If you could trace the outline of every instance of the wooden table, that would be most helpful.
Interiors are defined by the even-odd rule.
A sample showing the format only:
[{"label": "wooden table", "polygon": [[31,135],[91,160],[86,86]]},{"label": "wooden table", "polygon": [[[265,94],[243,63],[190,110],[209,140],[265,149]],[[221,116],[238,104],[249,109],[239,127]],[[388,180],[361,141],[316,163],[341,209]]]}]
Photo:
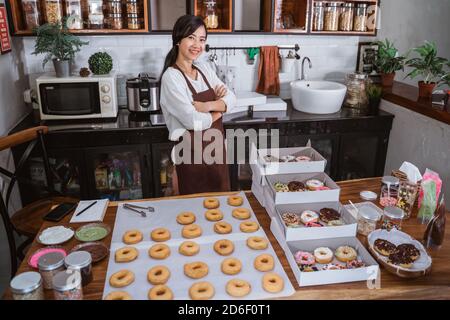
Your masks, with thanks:
[{"label": "wooden table", "polygon": [[[270,231],[270,219],[265,210],[259,203],[250,191],[245,193],[259,221],[270,240],[274,249],[297,293],[285,299],[426,299],[450,299],[450,232],[446,232],[445,240],[441,249],[429,252],[433,260],[432,271],[429,275],[415,279],[405,279],[392,275],[381,268],[381,281],[379,289],[368,289],[366,282],[359,282],[309,287],[300,288],[281,248]],[[346,181],[337,183],[341,188],[341,203],[347,203],[349,199],[355,202],[361,202],[359,192],[363,190],[371,190],[378,193],[380,188],[380,178],[371,178],[367,179]],[[93,282],[83,288],[85,299],[101,299],[107,270],[108,260],[107,258],[93,266]],[[418,224],[416,218],[412,218],[403,223],[403,231],[418,239],[422,238],[426,226]],[[118,202],[111,202],[104,219],[105,223],[113,227]],[[43,246],[34,241],[25,259],[21,264],[18,271],[20,273],[31,270],[26,262],[31,254]],[[68,250],[80,243],[73,238],[63,246]],[[57,224],[69,225],[70,216],[69,216]],[[103,242],[109,247],[111,240],[112,232]],[[4,295],[4,299],[11,299],[11,294],[9,288]],[[45,228],[56,224],[55,223],[45,222],[41,228]],[[45,296],[49,299],[53,298],[51,291],[47,291]],[[172,198],[185,198],[194,197],[199,195],[181,196]],[[225,195],[230,193],[216,193],[207,195]],[[358,236],[363,243],[367,242],[364,237]],[[78,225],[70,224],[74,229]]]}]

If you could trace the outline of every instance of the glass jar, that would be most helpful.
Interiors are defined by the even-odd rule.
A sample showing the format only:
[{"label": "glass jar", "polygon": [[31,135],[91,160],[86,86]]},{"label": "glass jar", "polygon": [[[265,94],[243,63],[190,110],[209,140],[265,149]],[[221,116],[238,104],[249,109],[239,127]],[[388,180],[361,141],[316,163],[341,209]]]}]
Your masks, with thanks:
[{"label": "glass jar", "polygon": [[342,6],[342,2],[330,2],[325,9],[324,26],[324,30],[327,31],[338,31],[339,23],[339,17],[341,10]]},{"label": "glass jar", "polygon": [[67,21],[67,25],[68,29],[83,29],[82,9],[81,4],[81,0],[66,0],[66,16],[68,17]]},{"label": "glass jar", "polygon": [[367,29],[368,11],[367,13],[368,5],[365,3],[360,3],[356,5],[355,13],[353,25],[353,31],[363,32],[367,31]]},{"label": "glass jar", "polygon": [[62,0],[45,0],[45,19],[47,23],[54,24],[59,23],[62,21],[63,11],[63,7]]},{"label": "glass jar", "polygon": [[22,7],[23,11],[27,30],[31,30],[41,25],[41,8],[40,1],[38,0],[22,0]]},{"label": "glass jar", "polygon": [[102,29],[104,26],[103,4],[103,0],[89,0],[88,3],[89,10],[88,21],[89,29]]},{"label": "glass jar", "polygon": [[82,285],[84,286],[90,283],[93,279],[92,272],[92,258],[90,253],[86,251],[76,251],[66,256],[64,262],[67,269],[76,270],[80,272],[82,280]]},{"label": "glass jar", "polygon": [[41,275],[43,279],[44,289],[52,289],[52,281],[54,276],[61,271],[64,270],[64,255],[60,252],[50,252],[43,255],[39,258],[38,263],[38,268]]},{"label": "glass jar", "polygon": [[323,2],[315,2],[314,5],[313,16],[313,20],[312,25],[313,23],[313,31],[323,31],[324,25],[324,19],[325,7]]},{"label": "glass jar", "polygon": [[387,229],[385,230],[389,231],[393,229],[401,230],[401,225],[403,220],[405,216],[405,212],[400,208],[393,206],[389,206],[391,207],[385,207],[383,211],[383,214],[382,229]]},{"label": "glass jar", "polygon": [[358,233],[362,235],[366,236],[372,232],[373,231],[377,229],[377,224],[381,217],[380,215],[375,208],[372,207],[367,205],[363,205],[365,206],[361,206],[358,210],[358,219],[357,223]]},{"label": "glass jar", "polygon": [[352,3],[345,3],[342,8],[342,10],[339,17],[339,30],[342,31],[352,31],[353,29],[354,4]]},{"label": "glass jar", "polygon": [[206,9],[204,22],[208,29],[217,29],[219,25],[219,19],[217,14],[216,13],[216,1],[205,1]]},{"label": "glass jar", "polygon": [[344,104],[348,107],[355,108],[366,108],[368,105],[368,100],[366,92],[366,86],[368,82],[368,76],[363,73],[352,73],[347,75],[346,80],[347,91]]},{"label": "glass jar", "polygon": [[127,14],[139,14],[141,13],[139,4],[138,0],[127,0],[126,6],[127,8]]},{"label": "glass jar", "polygon": [[114,14],[121,14],[122,12],[122,5],[121,1],[115,0],[109,0],[107,3],[107,4],[106,8],[109,15]]},{"label": "glass jar", "polygon": [[390,206],[396,206],[398,198],[399,179],[395,177],[391,176],[384,176],[381,181],[380,201],[379,201],[381,206],[385,207]]},{"label": "glass jar", "polygon": [[405,214],[405,218],[410,218],[411,214],[417,195],[418,188],[416,184],[411,183],[407,181],[401,181],[399,187],[398,192],[398,196],[397,207],[398,207],[404,210]]},{"label": "glass jar", "polygon": [[123,25],[122,14],[109,14],[108,19],[108,24],[110,29],[119,30],[119,29],[123,29]]},{"label": "glass jar", "polygon": [[69,270],[62,271],[55,275],[53,282],[54,296],[56,300],[83,300],[82,279],[79,271],[77,270],[67,269]]},{"label": "glass jar", "polygon": [[44,300],[44,293],[42,283],[42,278],[40,274],[36,272],[25,272],[16,276],[11,280],[10,285],[11,290],[12,294],[14,300]]},{"label": "glass jar", "polygon": [[128,29],[132,29],[134,30],[142,28],[143,20],[144,19],[138,16],[140,15],[134,14],[128,14],[127,19],[127,23]]},{"label": "glass jar", "polygon": [[101,0],[88,0],[88,11],[90,15],[92,14],[103,15],[103,1]]}]

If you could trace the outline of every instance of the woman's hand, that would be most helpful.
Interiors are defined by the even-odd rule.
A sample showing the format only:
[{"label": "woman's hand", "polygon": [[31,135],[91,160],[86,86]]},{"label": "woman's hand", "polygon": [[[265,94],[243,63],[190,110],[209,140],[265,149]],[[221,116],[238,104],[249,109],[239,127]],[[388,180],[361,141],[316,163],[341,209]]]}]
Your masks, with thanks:
[{"label": "woman's hand", "polygon": [[221,118],[222,117],[222,113],[220,112],[213,112],[211,113],[212,117],[212,122],[214,122]]},{"label": "woman's hand", "polygon": [[195,101],[192,103],[195,108],[198,112],[207,113],[211,112],[211,104],[208,102],[203,102]]},{"label": "woman's hand", "polygon": [[214,90],[215,91],[216,99],[219,99],[224,97],[227,93],[227,89],[225,85],[217,85]]}]

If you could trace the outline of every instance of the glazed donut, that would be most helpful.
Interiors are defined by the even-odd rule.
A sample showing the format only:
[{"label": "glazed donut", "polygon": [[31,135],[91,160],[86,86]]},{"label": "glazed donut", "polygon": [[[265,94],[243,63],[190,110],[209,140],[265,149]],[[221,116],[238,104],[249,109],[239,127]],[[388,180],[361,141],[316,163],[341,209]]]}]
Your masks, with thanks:
[{"label": "glazed donut", "polygon": [[113,274],[110,278],[109,282],[112,287],[119,288],[127,286],[133,282],[135,278],[134,274],[132,271],[123,269]]},{"label": "glazed donut", "polygon": [[228,223],[224,221],[221,221],[214,224],[214,231],[219,234],[227,234],[232,232],[232,226]]},{"label": "glazed donut", "polygon": [[163,242],[169,240],[171,237],[170,231],[164,228],[156,228],[158,229],[154,229],[151,233],[151,239],[156,242]]},{"label": "glazed donut", "polygon": [[272,273],[267,273],[263,275],[262,281],[262,285],[264,290],[270,293],[276,293],[282,291],[284,288],[284,280],[278,274],[271,272]]},{"label": "glazed donut", "polygon": [[171,252],[169,246],[165,244],[155,244],[149,249],[148,253],[151,258],[161,260],[166,258],[169,256]]},{"label": "glazed donut", "polygon": [[232,216],[237,219],[243,220],[251,218],[250,217],[250,212],[248,209],[244,208],[237,208],[232,211]]},{"label": "glazed donut", "polygon": [[177,215],[176,219],[177,223],[181,224],[182,225],[186,225],[194,223],[196,221],[196,217],[194,213],[190,212],[183,212],[178,215]]},{"label": "glazed donut", "polygon": [[209,299],[213,297],[215,293],[214,287],[208,282],[197,282],[199,283],[194,283],[190,288],[189,290],[189,294],[192,300],[205,300]]},{"label": "glazed donut", "polygon": [[256,232],[259,228],[259,226],[257,222],[251,221],[245,221],[247,222],[242,222],[240,225],[240,230],[245,233],[249,233]]},{"label": "glazed donut", "polygon": [[203,202],[204,207],[207,209],[215,209],[219,207],[220,205],[220,203],[218,199],[216,198],[205,198]]},{"label": "glazed donut", "polygon": [[142,241],[143,237],[143,234],[138,230],[132,230],[125,232],[125,234],[123,236],[123,241],[124,243],[129,245],[138,243],[138,242]]},{"label": "glazed donut", "polygon": [[335,255],[338,260],[342,262],[346,262],[354,260],[357,258],[357,253],[355,249],[349,246],[341,246],[336,249]]},{"label": "glazed donut", "polygon": [[229,196],[227,200],[228,205],[233,206],[241,206],[243,203],[243,198],[240,196]]},{"label": "glazed donut", "polygon": [[311,179],[305,182],[306,186],[310,191],[315,191],[324,186],[324,183],[317,179]]},{"label": "glazed donut", "polygon": [[300,219],[303,224],[313,223],[318,222],[319,218],[319,215],[314,211],[310,210],[306,210],[302,212],[301,215]]},{"label": "glazed donut", "polygon": [[256,236],[252,237],[249,237],[246,242],[248,247],[255,250],[262,250],[267,248],[268,246],[268,241],[264,238]]},{"label": "glazed donut", "polygon": [[264,272],[270,271],[274,269],[274,259],[272,255],[268,254],[262,254],[258,256],[257,256],[254,261],[254,265],[255,269],[259,271]]},{"label": "glazed donut", "polygon": [[242,264],[239,259],[233,258],[227,258],[223,260],[221,264],[221,269],[224,274],[230,275],[234,275],[240,272],[242,268]]},{"label": "glazed donut", "polygon": [[297,251],[294,256],[297,264],[300,265],[311,265],[315,264],[315,257],[311,253],[302,251]]},{"label": "glazed donut", "polygon": [[184,274],[190,278],[195,279],[199,279],[204,277],[208,274],[209,270],[208,266],[205,262],[195,261],[197,262],[188,263],[184,265]]},{"label": "glazed donut", "polygon": [[186,256],[192,256],[197,254],[200,250],[200,246],[196,243],[192,241],[184,241],[179,247],[179,253]]},{"label": "glazed donut", "polygon": [[299,156],[295,158],[295,161],[298,162],[307,162],[311,161],[311,158],[307,156]]},{"label": "glazed donut", "polygon": [[164,285],[157,285],[150,289],[147,297],[151,300],[172,300],[173,298],[173,294],[170,288]]},{"label": "glazed donut", "polygon": [[196,224],[191,224],[183,227],[182,232],[182,236],[185,238],[190,239],[198,237],[202,235],[202,230],[200,226]]},{"label": "glazed donut", "polygon": [[211,210],[207,210],[205,214],[205,218],[209,221],[219,221],[223,219],[223,213],[218,209],[209,209]]},{"label": "glazed donut", "polygon": [[132,300],[132,298],[130,294],[125,291],[112,291],[114,292],[110,292],[104,299],[105,300]]},{"label": "glazed donut", "polygon": [[138,257],[139,253],[137,249],[133,247],[124,247],[117,250],[116,249],[115,256],[115,262],[121,263],[122,262],[130,262],[134,260]]},{"label": "glazed donut", "polygon": [[331,262],[333,259],[333,252],[327,247],[319,247],[314,250],[314,257],[317,263],[323,264],[327,264]]},{"label": "glazed donut", "polygon": [[147,278],[150,283],[154,285],[158,285],[165,284],[168,280],[171,274],[169,269],[167,267],[159,265],[160,266],[155,266],[150,269],[147,274]]},{"label": "glazed donut", "polygon": [[249,294],[251,290],[251,285],[246,281],[239,279],[232,279],[227,282],[226,287],[226,291],[230,296],[237,297],[241,297],[245,296]]},{"label": "glazed donut", "polygon": [[214,243],[214,249],[219,255],[226,256],[231,254],[234,250],[234,245],[232,241],[225,239],[221,239],[223,240],[219,240]]}]

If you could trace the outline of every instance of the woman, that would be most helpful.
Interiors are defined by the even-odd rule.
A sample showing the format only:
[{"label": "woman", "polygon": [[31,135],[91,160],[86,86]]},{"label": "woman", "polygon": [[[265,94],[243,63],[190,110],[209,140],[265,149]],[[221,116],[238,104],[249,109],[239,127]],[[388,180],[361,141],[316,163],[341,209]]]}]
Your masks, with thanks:
[{"label": "woman", "polygon": [[[220,80],[214,72],[204,64],[193,63],[204,52],[207,35],[206,26],[200,17],[186,15],[181,17],[176,21],[172,34],[173,46],[166,58],[161,80],[161,96],[160,103],[169,132],[169,140],[184,142],[178,146],[185,146],[186,139],[191,141],[189,150],[183,149],[183,159],[172,149],[172,160],[175,164],[179,194],[187,194],[203,192],[230,191],[228,167],[226,163],[225,140],[222,119],[222,113],[230,110],[235,104],[235,96]],[[220,150],[214,149],[211,155],[216,156],[216,151],[221,159],[211,164],[210,161],[205,162],[203,151],[208,145],[215,146],[221,146]],[[196,146],[196,157],[194,162],[194,139],[198,139],[199,136],[202,140],[200,151]],[[212,138],[202,139],[205,137],[215,136],[212,142],[204,141]],[[191,161],[182,162],[187,158]],[[219,138],[217,132],[221,133]]]}]

